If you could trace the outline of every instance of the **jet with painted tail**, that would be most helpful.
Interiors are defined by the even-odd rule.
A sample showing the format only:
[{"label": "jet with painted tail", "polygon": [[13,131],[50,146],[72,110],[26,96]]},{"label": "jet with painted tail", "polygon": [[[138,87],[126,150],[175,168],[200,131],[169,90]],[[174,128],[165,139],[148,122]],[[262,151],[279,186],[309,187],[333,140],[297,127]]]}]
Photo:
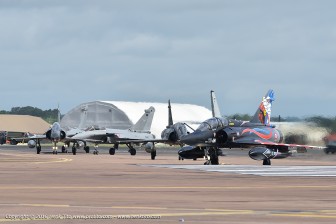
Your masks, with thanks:
[{"label": "jet with painted tail", "polygon": [[221,148],[251,148],[248,154],[253,159],[263,161],[263,165],[271,165],[271,159],[278,159],[285,158],[292,155],[297,152],[306,152],[306,148],[318,148],[314,146],[287,144],[282,143],[283,137],[282,132],[270,124],[272,103],[275,99],[273,90],[269,90],[262,100],[253,118],[249,121],[244,121],[226,118],[216,115],[220,114],[214,93],[215,92],[211,91],[212,108],[214,117],[205,121],[192,133],[180,137],[179,142],[187,145],[179,150],[179,156],[186,159],[194,159],[204,157],[206,160],[205,164],[219,164],[219,157],[222,153]]}]

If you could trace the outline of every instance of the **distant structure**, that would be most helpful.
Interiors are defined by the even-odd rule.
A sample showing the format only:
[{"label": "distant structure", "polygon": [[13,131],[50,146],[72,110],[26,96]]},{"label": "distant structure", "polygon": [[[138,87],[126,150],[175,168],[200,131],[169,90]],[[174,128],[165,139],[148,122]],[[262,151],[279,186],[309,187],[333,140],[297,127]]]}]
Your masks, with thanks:
[{"label": "distant structure", "polygon": [[[67,130],[72,128],[87,129],[92,127],[102,129],[106,128],[127,129],[131,127],[143,114],[145,109],[147,109],[151,106],[155,107],[155,112],[153,121],[151,131],[157,138],[161,138],[161,132],[168,124],[168,103],[133,102],[115,101],[94,101],[92,102],[82,103],[74,108],[64,115],[61,121],[61,126]],[[186,104],[180,104],[172,103],[173,121],[176,122],[183,122],[194,128],[196,128],[203,121],[211,117],[211,111],[204,107],[196,105]]]},{"label": "distant structure", "polygon": [[42,134],[46,132],[50,126],[51,125],[42,119],[43,118],[27,115],[17,115],[1,114],[0,117],[0,131],[13,132],[18,132],[27,133],[27,132],[35,134]]}]

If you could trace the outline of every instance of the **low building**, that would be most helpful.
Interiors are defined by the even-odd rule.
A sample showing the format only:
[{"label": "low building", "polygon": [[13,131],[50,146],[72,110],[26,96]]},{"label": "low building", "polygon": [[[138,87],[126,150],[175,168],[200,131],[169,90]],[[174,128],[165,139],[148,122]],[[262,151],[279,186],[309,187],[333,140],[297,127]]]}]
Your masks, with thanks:
[{"label": "low building", "polygon": [[[38,134],[42,134],[46,132],[50,126],[51,125],[42,119],[43,118],[27,115],[17,115],[1,114],[0,117],[0,144],[7,142],[5,141],[10,142],[12,138],[17,138],[28,137],[27,133]],[[12,142],[10,143],[14,144],[17,142]]]},{"label": "low building", "polygon": [[50,126],[51,125],[42,119],[43,118],[27,115],[17,115],[1,114],[0,117],[0,131],[14,132],[18,132],[27,133],[27,132],[35,134],[42,134],[46,132]]}]

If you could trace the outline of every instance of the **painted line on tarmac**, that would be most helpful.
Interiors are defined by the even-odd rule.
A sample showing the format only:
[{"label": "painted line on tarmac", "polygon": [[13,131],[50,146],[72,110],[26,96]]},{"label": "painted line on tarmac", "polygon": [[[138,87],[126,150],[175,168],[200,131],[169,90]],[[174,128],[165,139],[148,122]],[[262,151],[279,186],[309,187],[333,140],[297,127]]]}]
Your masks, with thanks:
[{"label": "painted line on tarmac", "polygon": [[[221,209],[211,209],[183,208],[176,208],[154,207],[145,207],[123,206],[102,207],[98,206],[77,206],[54,204],[1,204],[3,205],[35,207],[47,207],[80,208],[88,208],[123,209],[128,209],[151,210],[166,210],[177,211],[164,213],[166,212],[150,214],[146,213],[141,213],[141,215],[148,216],[171,217],[179,217],[202,216],[219,216],[242,215],[254,215],[267,216],[290,217],[306,218],[329,219],[336,219],[336,210],[326,210],[306,211],[290,212],[272,211],[250,210],[243,210]],[[23,221],[41,221],[52,220],[50,219],[41,219],[35,220],[24,219],[20,220],[0,219],[0,222]],[[115,217],[120,216],[138,216],[139,213],[135,214],[110,214]]]},{"label": "painted line on tarmac", "polygon": [[[58,163],[61,163],[70,162],[74,159],[64,158],[51,158],[39,157],[33,156],[29,154],[13,154],[1,153],[1,155],[8,156],[10,157],[6,158],[1,158],[0,162],[25,162],[37,164]],[[36,160],[41,160],[43,159],[48,161],[38,161]],[[20,159],[16,158],[18,157],[22,159]]]},{"label": "painted line on tarmac", "polygon": [[16,204],[19,206],[35,207],[59,207],[57,208],[62,207],[67,207],[65,208],[70,207],[72,206],[68,205],[63,205],[57,204],[59,205],[55,204]]},{"label": "painted line on tarmac", "polygon": [[324,213],[320,211],[318,212],[311,212],[293,213],[287,213],[275,214],[271,214],[271,216],[291,217],[309,218],[315,218],[332,219],[336,219],[336,215],[334,214],[324,214]]},{"label": "painted line on tarmac", "polygon": [[55,163],[64,163],[73,161],[73,159],[63,158],[57,158],[57,160],[52,161],[48,161],[34,162],[36,164],[40,164]]},{"label": "painted line on tarmac", "polygon": [[[262,185],[264,186],[145,186],[141,187],[141,186],[137,187],[121,186],[72,186],[74,187],[66,186],[49,186],[51,187],[45,186],[0,186],[0,190],[48,190],[53,189],[62,190],[60,189],[68,190],[72,190],[85,189],[90,190],[90,189],[94,190],[101,189],[99,190],[108,189],[121,189],[119,190],[128,189],[141,189],[146,190],[146,189],[150,190],[154,189],[159,190],[172,190],[170,189],[185,190],[195,189],[204,190],[230,189],[269,189],[269,186]],[[272,189],[336,189],[336,185],[284,185],[278,186],[272,186]]]},{"label": "painted line on tarmac", "polygon": [[248,175],[263,176],[274,176],[297,177],[336,177],[336,166],[269,166],[247,165],[211,165],[207,166],[201,165],[140,165],[142,166],[153,167],[190,170],[210,172],[229,173]]},{"label": "painted line on tarmac", "polygon": [[[2,190],[51,190],[49,189],[55,190],[60,189],[58,190],[85,189],[90,189],[94,190],[99,189],[143,189],[171,189],[181,190],[185,189],[187,190],[194,189],[205,190],[228,189],[267,189],[271,186],[213,186],[157,186],[145,186],[141,187],[141,186],[136,187],[122,186],[71,186],[32,186],[0,186],[1,191]],[[336,185],[282,185],[280,186],[272,186],[273,189],[328,189],[332,189],[336,188]]]}]

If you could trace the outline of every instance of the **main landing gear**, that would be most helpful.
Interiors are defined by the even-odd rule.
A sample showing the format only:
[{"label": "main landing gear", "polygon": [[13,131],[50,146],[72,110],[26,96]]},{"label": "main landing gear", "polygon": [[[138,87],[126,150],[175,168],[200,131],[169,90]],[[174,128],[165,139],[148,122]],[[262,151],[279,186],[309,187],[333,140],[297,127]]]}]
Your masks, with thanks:
[{"label": "main landing gear", "polygon": [[41,150],[41,146],[39,144],[37,147],[36,145],[37,154],[40,154]]},{"label": "main landing gear", "polygon": [[63,145],[62,148],[62,153],[67,153],[67,150],[65,145]]},{"label": "main landing gear", "polygon": [[129,150],[128,151],[130,154],[131,155],[133,156],[136,155],[136,149],[130,144],[125,144],[128,146]]},{"label": "main landing gear", "polygon": [[94,149],[93,153],[94,155],[98,155],[99,151],[98,153],[98,144],[96,144],[94,145]]},{"label": "main landing gear", "polygon": [[38,138],[37,140],[37,145],[36,146],[37,154],[40,154],[41,150],[40,140]]},{"label": "main landing gear", "polygon": [[151,160],[155,160],[156,154],[156,150],[153,150],[151,153]]},{"label": "main landing gear", "polygon": [[115,148],[110,148],[109,151],[110,156],[111,155],[115,155]]},{"label": "main landing gear", "polygon": [[[129,154],[133,156],[136,155],[136,149],[130,144],[126,144],[129,149],[128,152],[131,153]],[[109,150],[109,154],[111,155],[115,155],[115,151],[118,150],[118,144],[115,144],[114,147],[110,148]],[[157,154],[155,154],[154,159],[156,155]]]},{"label": "main landing gear", "polygon": [[117,144],[117,143],[113,145],[115,146],[109,149],[109,154],[111,155],[115,155],[115,151],[118,150],[119,144]]},{"label": "main landing gear", "polygon": [[205,161],[204,165],[219,165],[219,159],[218,157],[221,151],[220,150],[220,149],[213,147],[209,147],[211,148],[207,148],[203,149],[205,150],[205,157],[206,161]]},{"label": "main landing gear", "polygon": [[77,143],[73,143],[72,150],[72,154],[75,155],[76,155],[77,151],[76,145],[75,144]]}]

